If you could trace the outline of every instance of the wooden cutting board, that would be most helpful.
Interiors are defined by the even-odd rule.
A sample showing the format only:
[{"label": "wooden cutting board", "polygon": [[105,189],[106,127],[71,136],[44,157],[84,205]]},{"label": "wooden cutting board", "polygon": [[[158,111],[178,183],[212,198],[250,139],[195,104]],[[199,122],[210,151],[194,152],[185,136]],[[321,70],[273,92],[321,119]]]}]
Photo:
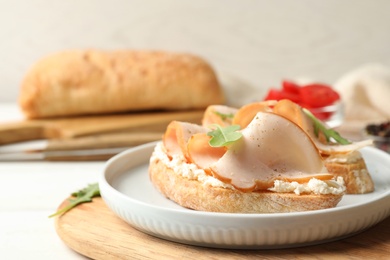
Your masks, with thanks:
[{"label": "wooden cutting board", "polygon": [[86,116],[51,119],[33,120],[29,120],[5,123],[0,125],[0,145],[23,141],[42,139],[62,139],[79,137],[118,132],[136,133],[155,132],[163,132],[168,124],[173,120],[185,121],[195,123],[200,123],[203,116],[204,110],[192,110],[190,111],[176,111],[132,113],[110,114],[106,115]]},{"label": "wooden cutting board", "polygon": [[[370,229],[352,237],[337,241],[319,245],[288,249],[262,250],[236,250],[214,249],[185,245],[164,240],[145,234],[133,228],[115,215],[105,204],[102,198],[94,198],[93,202],[80,205],[55,220],[55,227],[59,236],[68,247],[85,256],[95,259],[208,259],[282,259],[290,258],[301,259],[359,259],[363,258],[372,259],[388,259],[390,251],[390,217]],[[66,205],[67,199],[60,206]]]}]

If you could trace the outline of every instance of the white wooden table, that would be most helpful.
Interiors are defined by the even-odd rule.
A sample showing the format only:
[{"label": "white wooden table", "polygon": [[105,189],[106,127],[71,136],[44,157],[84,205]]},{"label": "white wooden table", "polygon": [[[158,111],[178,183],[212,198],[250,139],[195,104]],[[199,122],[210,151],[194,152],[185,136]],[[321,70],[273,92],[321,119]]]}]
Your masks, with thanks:
[{"label": "white wooden table", "polygon": [[[90,183],[97,182],[105,162],[48,162],[38,161],[36,162],[0,162],[0,259],[86,259],[67,247],[57,235],[54,226],[54,220],[47,217],[56,210],[57,206],[72,192],[85,187]],[[21,119],[21,115],[17,108],[16,104],[0,104],[0,122]]]}]

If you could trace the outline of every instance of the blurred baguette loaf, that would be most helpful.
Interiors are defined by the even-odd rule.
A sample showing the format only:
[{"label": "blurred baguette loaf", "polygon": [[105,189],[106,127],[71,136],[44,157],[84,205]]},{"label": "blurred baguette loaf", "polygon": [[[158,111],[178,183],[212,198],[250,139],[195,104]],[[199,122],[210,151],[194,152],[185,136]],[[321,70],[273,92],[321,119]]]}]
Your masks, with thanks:
[{"label": "blurred baguette loaf", "polygon": [[126,50],[116,51],[90,50],[71,50],[57,53],[44,58],[36,63],[27,74],[22,82],[19,99],[20,108],[27,118],[38,118],[131,111],[152,110],[158,109],[169,110],[202,109],[212,104],[220,104],[224,102],[224,94],[213,68],[202,58],[190,54],[159,51]]}]

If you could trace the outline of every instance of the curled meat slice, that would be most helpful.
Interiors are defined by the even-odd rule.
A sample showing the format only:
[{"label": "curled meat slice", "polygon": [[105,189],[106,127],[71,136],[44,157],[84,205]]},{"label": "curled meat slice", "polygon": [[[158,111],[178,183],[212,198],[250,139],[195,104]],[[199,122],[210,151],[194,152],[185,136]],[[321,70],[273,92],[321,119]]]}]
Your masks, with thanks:
[{"label": "curled meat slice", "polygon": [[221,126],[227,126],[232,124],[232,120],[238,109],[232,107],[221,105],[212,105],[207,107],[203,116],[202,121],[202,125],[206,127],[213,124],[217,124]]},{"label": "curled meat slice", "polygon": [[310,178],[325,179],[330,179],[334,176],[328,173],[325,168],[320,154],[308,135],[299,127],[294,123],[281,116],[271,113],[259,112],[248,126],[242,130],[243,137],[230,146],[228,151],[211,167],[211,171],[214,176],[224,182],[229,183],[239,190],[246,191],[265,190],[273,186],[274,180],[295,181],[300,183],[307,182]]},{"label": "curled meat slice", "polygon": [[205,133],[200,133],[193,135],[190,139],[188,143],[188,156],[189,162],[196,164],[199,168],[204,169],[207,174],[211,175],[210,170],[209,171],[210,166],[214,164],[224,155],[227,150],[227,148],[223,146],[221,147],[213,147],[209,145],[209,140],[212,138]]},{"label": "curled meat slice", "polygon": [[188,152],[187,145],[188,141],[191,137],[193,135],[197,133],[208,133],[209,129],[196,124],[178,121],[172,121],[167,127],[166,131],[163,137],[163,143],[168,155],[171,156],[175,154],[181,154],[188,158]]},{"label": "curled meat slice", "polygon": [[345,153],[349,153],[357,150],[366,146],[372,145],[372,140],[366,140],[350,143],[352,144],[342,145],[335,143],[329,143],[324,140],[326,138],[317,137],[315,133],[313,123],[309,117],[305,114],[300,106],[293,102],[289,100],[281,100],[274,106],[273,111],[274,113],[282,116],[297,124],[300,127],[308,134],[315,144],[320,153],[324,155],[341,154]]},{"label": "curled meat slice", "polygon": [[240,108],[235,115],[233,119],[232,124],[237,124],[238,126],[239,124],[242,129],[248,126],[250,122],[251,122],[258,112],[272,112],[272,110],[271,106],[275,105],[278,101],[264,101],[262,102],[250,103]]}]

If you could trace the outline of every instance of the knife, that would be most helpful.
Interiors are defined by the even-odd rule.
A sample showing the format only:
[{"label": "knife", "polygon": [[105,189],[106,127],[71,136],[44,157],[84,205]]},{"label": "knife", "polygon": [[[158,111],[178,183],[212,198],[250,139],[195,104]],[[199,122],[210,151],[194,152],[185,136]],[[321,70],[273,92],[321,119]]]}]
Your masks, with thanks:
[{"label": "knife", "polygon": [[145,133],[124,133],[106,134],[83,137],[68,139],[49,140],[35,141],[34,143],[26,144],[21,144],[4,146],[0,148],[0,161],[35,161],[39,160],[56,161],[95,161],[106,160],[117,154],[134,146],[153,141],[160,140],[162,136],[162,133],[156,132],[147,132]]}]

